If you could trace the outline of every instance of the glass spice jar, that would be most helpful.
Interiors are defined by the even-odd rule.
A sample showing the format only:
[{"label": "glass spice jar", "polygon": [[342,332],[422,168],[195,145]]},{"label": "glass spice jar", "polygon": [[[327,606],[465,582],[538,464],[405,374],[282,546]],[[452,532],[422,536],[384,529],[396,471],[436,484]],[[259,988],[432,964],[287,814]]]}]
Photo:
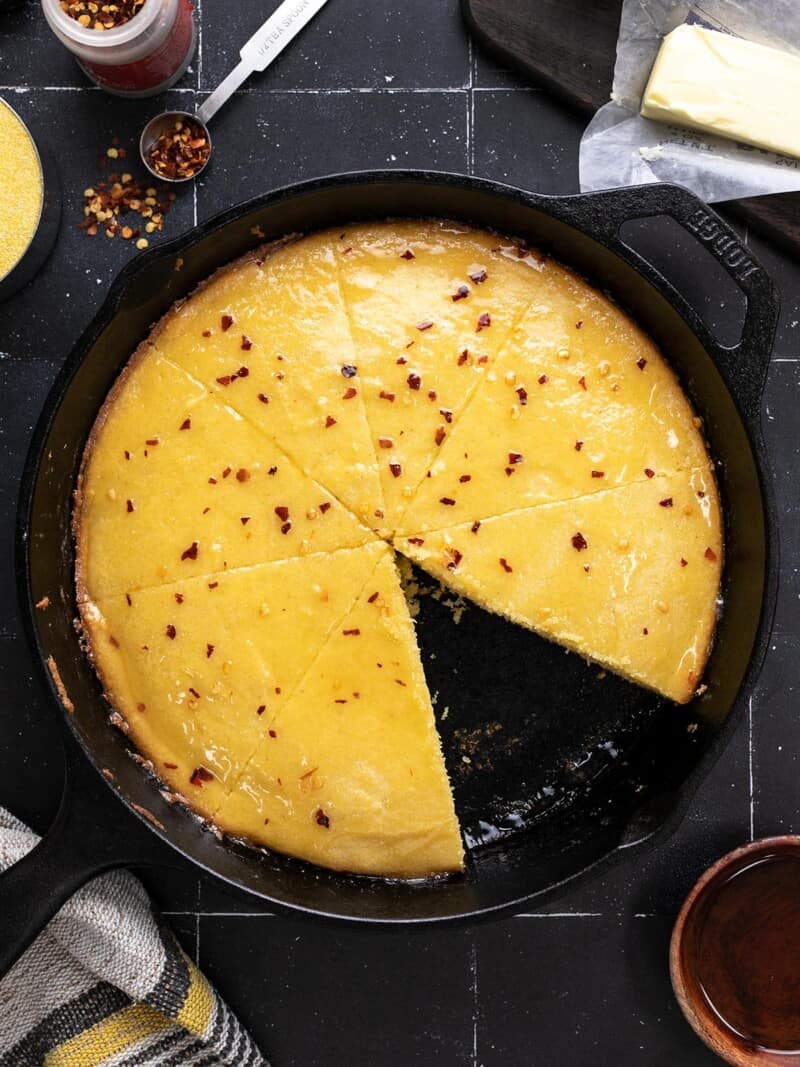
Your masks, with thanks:
[{"label": "glass spice jar", "polygon": [[63,10],[59,0],[41,0],[47,22],[56,36],[74,56],[78,64],[92,81],[108,92],[120,96],[143,97],[154,95],[168,89],[183,75],[195,53],[197,37],[191,0],[146,0],[140,9],[129,21],[101,30],[82,25]]}]

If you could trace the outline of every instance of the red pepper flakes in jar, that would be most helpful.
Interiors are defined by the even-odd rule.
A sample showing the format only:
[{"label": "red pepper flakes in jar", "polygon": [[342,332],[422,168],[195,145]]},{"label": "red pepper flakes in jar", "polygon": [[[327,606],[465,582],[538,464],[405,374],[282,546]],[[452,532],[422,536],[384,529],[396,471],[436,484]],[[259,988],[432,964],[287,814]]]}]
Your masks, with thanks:
[{"label": "red pepper flakes in jar", "polygon": [[116,0],[112,3],[93,0],[43,0],[44,15],[53,33],[72,54],[89,78],[102,88],[117,95],[134,96],[150,96],[162,92],[177,82],[190,64],[196,49],[197,38],[191,0]]}]

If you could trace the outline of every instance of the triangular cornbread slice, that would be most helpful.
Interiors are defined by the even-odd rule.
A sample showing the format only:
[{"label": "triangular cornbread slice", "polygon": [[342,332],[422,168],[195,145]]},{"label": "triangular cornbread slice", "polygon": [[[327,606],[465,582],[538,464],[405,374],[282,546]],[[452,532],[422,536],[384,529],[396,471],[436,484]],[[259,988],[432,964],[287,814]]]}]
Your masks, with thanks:
[{"label": "triangular cornbread slice", "polygon": [[304,473],[271,441],[243,417],[213,397],[182,370],[144,346],[117,381],[95,428],[79,483],[75,516],[78,597],[96,599],[236,567],[363,544],[374,537],[343,505]]},{"label": "triangular cornbread slice", "polygon": [[377,565],[351,613],[338,626],[290,700],[275,714],[273,729],[216,815],[220,828],[268,847],[336,870],[412,879],[461,869],[463,857],[459,830],[411,620],[393,561],[388,553]]},{"label": "triangular cornbread slice", "polygon": [[326,487],[367,525],[379,525],[382,502],[377,466],[366,418],[348,321],[341,296],[335,258],[329,239],[310,234],[300,241],[276,242],[223,268],[161,322],[150,338],[160,350],[210,388],[280,445],[304,471]]},{"label": "triangular cornbread slice", "polygon": [[536,294],[545,262],[539,257],[485,231],[475,231],[457,222],[402,221],[349,226],[333,236],[369,420],[378,460],[386,511],[386,528],[393,530],[414,489],[457,423],[460,412],[479,380],[489,372],[508,335]]},{"label": "triangular cornbread slice", "polygon": [[155,773],[207,818],[216,810],[261,740],[268,737],[272,726],[333,629],[344,618],[388,547],[379,541],[364,547],[258,565],[87,603],[81,608],[84,631],[90,643],[94,663],[108,697],[136,745],[149,757]]},{"label": "triangular cornbread slice", "polygon": [[398,527],[405,534],[483,518],[534,505],[577,497],[679,470],[690,470],[708,462],[698,423],[676,377],[648,337],[606,298],[565,269],[548,261],[543,268],[539,293],[492,370],[486,376],[416,492]]},{"label": "triangular cornbread slice", "polygon": [[571,500],[512,512],[480,522],[462,524],[397,540],[397,549],[458,592],[491,611],[527,627],[636,682],[682,703],[691,699],[706,661],[715,621],[722,555],[721,517],[712,471],[707,466]]}]

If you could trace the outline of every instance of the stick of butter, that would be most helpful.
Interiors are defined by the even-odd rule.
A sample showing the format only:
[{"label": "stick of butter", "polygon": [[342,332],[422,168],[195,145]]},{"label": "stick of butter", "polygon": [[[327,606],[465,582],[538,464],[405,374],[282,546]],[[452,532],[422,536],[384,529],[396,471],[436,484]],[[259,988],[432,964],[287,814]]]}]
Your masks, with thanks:
[{"label": "stick of butter", "polygon": [[800,59],[785,52],[695,25],[683,24],[667,35],[659,51],[643,97],[641,115],[647,118],[689,127],[792,156],[800,156]]}]

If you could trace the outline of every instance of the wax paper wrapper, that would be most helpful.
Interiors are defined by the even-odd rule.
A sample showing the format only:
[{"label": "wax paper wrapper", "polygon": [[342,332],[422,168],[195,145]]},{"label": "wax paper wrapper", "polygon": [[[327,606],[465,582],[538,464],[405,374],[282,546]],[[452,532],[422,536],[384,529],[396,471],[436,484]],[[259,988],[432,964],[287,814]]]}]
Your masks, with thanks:
[{"label": "wax paper wrapper", "polygon": [[[642,118],[639,113],[642,96],[663,37],[682,22],[699,23],[710,28],[800,55],[800,0],[703,0],[702,4],[684,0],[625,0],[622,11],[611,101],[599,109],[585,131],[579,148],[580,187],[584,191],[657,182],[674,182],[686,186],[708,202],[800,189],[800,160],[688,129]],[[799,121],[800,100],[788,102],[787,111],[790,121]]]}]

